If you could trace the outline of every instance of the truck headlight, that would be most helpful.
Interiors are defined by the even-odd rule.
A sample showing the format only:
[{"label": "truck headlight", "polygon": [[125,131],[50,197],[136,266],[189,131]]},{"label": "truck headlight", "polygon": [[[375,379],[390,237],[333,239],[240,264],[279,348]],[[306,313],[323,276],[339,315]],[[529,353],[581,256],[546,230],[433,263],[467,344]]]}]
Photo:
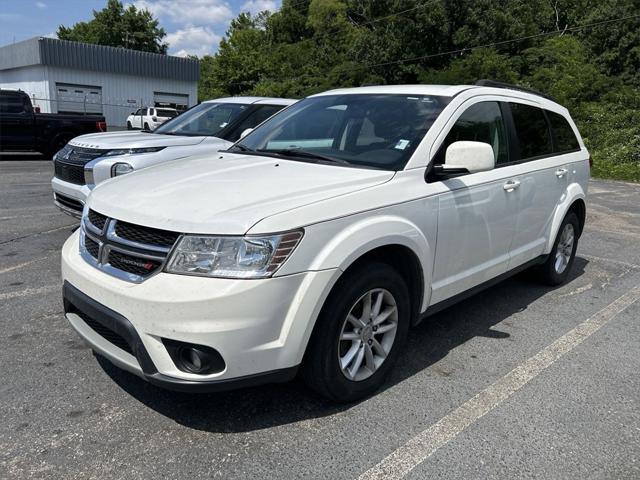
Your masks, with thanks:
[{"label": "truck headlight", "polygon": [[[122,175],[133,172],[133,168],[130,164],[126,163],[115,163],[111,168],[111,177],[115,177],[121,175]],[[85,179],[86,177],[86,169],[85,171]]]},{"label": "truck headlight", "polygon": [[174,250],[166,268],[168,273],[205,276],[223,278],[263,278],[270,277],[287,259],[298,244],[303,235],[301,230],[281,234],[265,236],[246,236],[242,237],[220,236],[204,236],[186,235],[182,237]]}]

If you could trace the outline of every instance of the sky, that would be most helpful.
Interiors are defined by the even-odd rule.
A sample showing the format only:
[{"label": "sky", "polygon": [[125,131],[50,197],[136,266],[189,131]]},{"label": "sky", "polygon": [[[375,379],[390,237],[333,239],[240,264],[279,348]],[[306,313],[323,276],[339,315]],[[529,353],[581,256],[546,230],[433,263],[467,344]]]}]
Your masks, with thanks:
[{"label": "sky", "polygon": [[[133,4],[137,7],[145,8],[153,13],[167,33],[165,40],[169,45],[169,54],[182,56],[190,54],[199,56],[214,53],[231,20],[244,10],[254,13],[265,10],[275,10],[281,5],[281,0],[123,0],[124,5]],[[92,11],[102,9],[108,0],[0,0],[0,46],[27,39],[36,36],[49,36],[54,37],[59,25],[70,26],[77,22],[93,19]]]}]

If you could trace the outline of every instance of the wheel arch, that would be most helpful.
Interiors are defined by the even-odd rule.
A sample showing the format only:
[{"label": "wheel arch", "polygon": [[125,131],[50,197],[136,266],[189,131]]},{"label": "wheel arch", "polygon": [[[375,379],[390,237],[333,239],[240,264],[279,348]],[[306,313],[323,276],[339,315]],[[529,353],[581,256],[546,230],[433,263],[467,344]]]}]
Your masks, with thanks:
[{"label": "wheel arch", "polygon": [[580,224],[579,236],[582,233],[586,219],[586,195],[582,187],[575,183],[568,186],[564,199],[557,207],[551,225],[550,233],[544,253],[549,253],[552,249],[562,221],[569,211],[574,211],[578,217]]}]

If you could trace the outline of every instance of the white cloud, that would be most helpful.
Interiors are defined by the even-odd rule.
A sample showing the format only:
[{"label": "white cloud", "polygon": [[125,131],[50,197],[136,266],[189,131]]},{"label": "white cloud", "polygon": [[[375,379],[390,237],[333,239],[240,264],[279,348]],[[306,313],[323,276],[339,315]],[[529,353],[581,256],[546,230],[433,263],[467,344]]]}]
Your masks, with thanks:
[{"label": "white cloud", "polygon": [[272,0],[247,0],[241,7],[241,12],[249,12],[254,15],[266,10],[274,12],[277,8],[277,4],[276,1]]},{"label": "white cloud", "polygon": [[36,1],[38,2],[35,2],[36,7],[40,9],[45,9],[47,8],[47,4],[41,1]]},{"label": "white cloud", "polygon": [[221,24],[226,25],[227,22],[235,16],[229,4],[221,0],[135,0],[133,3],[137,8],[149,10],[151,13],[160,18],[165,18],[176,24],[187,25],[217,25]]},{"label": "white cloud", "polygon": [[208,27],[190,25],[171,33],[167,34],[166,39],[170,47],[170,54],[178,56],[196,55],[201,56],[215,52],[222,37],[218,35]]}]

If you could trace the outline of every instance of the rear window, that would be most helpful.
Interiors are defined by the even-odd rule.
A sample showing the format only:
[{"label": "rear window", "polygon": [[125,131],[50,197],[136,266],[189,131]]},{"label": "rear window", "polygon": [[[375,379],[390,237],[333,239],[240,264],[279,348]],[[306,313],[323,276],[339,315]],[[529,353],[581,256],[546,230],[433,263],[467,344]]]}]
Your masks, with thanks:
[{"label": "rear window", "polygon": [[520,159],[528,159],[548,155],[553,153],[552,143],[550,130],[543,110],[539,108],[527,105],[516,103],[510,103],[512,113],[520,149]]},{"label": "rear window", "polygon": [[25,111],[25,103],[23,95],[5,94],[0,94],[0,113],[21,113]]},{"label": "rear window", "polygon": [[174,110],[166,109],[156,109],[156,115],[160,117],[168,117],[172,118],[177,116],[178,112]]},{"label": "rear window", "polygon": [[554,138],[554,153],[562,153],[576,151],[580,149],[579,143],[570,124],[565,117],[555,112],[547,111],[547,115],[549,119]]}]

